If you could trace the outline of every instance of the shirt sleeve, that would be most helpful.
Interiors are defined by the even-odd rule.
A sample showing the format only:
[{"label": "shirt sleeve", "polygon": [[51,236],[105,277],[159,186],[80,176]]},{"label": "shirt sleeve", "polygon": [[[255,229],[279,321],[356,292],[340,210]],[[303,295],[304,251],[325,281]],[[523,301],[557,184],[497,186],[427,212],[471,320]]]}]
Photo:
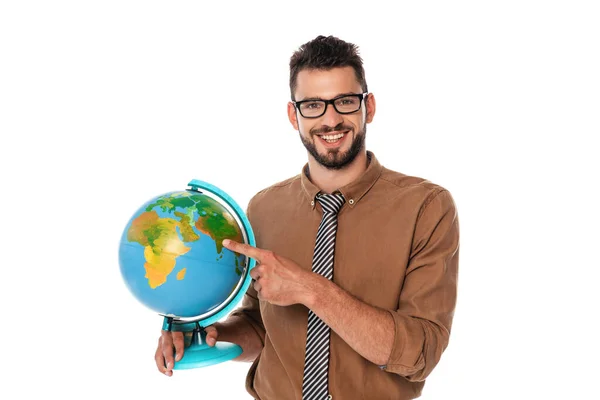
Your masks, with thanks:
[{"label": "shirt sleeve", "polygon": [[443,352],[448,344],[451,325],[456,303],[459,249],[459,227],[457,210],[453,198],[447,190],[442,188],[431,194],[425,202],[417,219],[410,257],[405,278],[399,299],[397,310],[389,310],[394,321],[395,331],[393,346],[388,362],[382,369],[402,376],[411,381],[423,381],[438,363]]},{"label": "shirt sleeve", "polygon": [[265,330],[260,311],[256,290],[255,290],[251,284],[243,298],[241,306],[235,309],[229,316],[240,317],[248,323],[253,329],[264,346]]},{"label": "shirt sleeve", "polygon": [[[263,345],[264,347],[265,329],[261,314],[259,302],[257,295],[257,293],[252,284],[250,284],[243,298],[241,306],[235,309],[229,316],[239,317],[246,321],[253,329]],[[252,221],[250,215],[252,200],[251,200],[248,206],[246,213],[249,220],[252,226]]]}]

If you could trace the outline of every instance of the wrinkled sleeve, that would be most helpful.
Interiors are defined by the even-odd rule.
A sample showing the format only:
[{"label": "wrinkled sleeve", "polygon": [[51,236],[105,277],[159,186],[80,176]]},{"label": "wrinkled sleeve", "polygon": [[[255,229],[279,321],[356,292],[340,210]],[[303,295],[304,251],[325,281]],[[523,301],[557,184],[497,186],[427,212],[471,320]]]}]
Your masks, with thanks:
[{"label": "wrinkled sleeve", "polygon": [[241,306],[235,309],[229,316],[240,317],[248,323],[253,329],[263,345],[264,345],[265,330],[262,319],[256,291],[251,284],[243,298]]},{"label": "wrinkled sleeve", "polygon": [[445,189],[439,189],[429,196],[422,207],[417,221],[411,250],[411,254],[397,309],[389,311],[394,320],[395,332],[393,347],[387,365],[383,367],[386,371],[398,374],[412,381],[422,381],[429,375],[438,362],[449,341],[449,336],[456,303],[457,291],[459,247],[459,227],[457,210],[451,194]]},{"label": "wrinkled sleeve", "polygon": [[[250,284],[242,300],[242,304],[231,313],[230,316],[239,317],[246,321],[253,329],[263,345],[264,347],[265,330],[260,310],[259,301],[257,295],[257,293],[252,284]],[[246,213],[251,225],[252,225],[251,213],[252,199],[249,203]]]}]

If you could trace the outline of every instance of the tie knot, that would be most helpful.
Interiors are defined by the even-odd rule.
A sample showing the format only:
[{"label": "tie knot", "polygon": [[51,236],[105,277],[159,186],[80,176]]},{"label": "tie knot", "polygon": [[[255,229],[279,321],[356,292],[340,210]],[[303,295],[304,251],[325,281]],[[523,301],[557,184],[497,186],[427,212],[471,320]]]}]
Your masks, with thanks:
[{"label": "tie knot", "polygon": [[344,196],[338,192],[333,194],[320,194],[317,196],[317,200],[321,205],[324,212],[328,213],[337,214],[343,205],[345,201]]}]

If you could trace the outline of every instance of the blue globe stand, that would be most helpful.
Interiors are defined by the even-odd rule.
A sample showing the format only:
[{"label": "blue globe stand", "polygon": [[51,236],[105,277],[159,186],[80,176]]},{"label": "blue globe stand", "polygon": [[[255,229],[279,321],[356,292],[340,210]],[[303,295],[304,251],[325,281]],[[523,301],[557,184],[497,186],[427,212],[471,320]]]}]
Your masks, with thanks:
[{"label": "blue globe stand", "polygon": [[[219,311],[189,319],[184,320],[174,316],[164,316],[162,329],[168,331],[192,332],[191,344],[185,350],[182,359],[175,362],[173,370],[181,370],[199,368],[217,364],[234,359],[242,354],[242,348],[237,344],[219,341],[213,346],[206,345],[206,334],[204,328],[209,326],[223,318],[236,307],[245,294],[251,282],[249,271],[257,264],[254,259],[249,258],[248,267],[245,272],[243,283],[232,300],[218,308]],[[200,192],[209,192],[216,196],[233,210],[241,222],[245,234],[246,244],[256,246],[255,237],[251,225],[244,212],[232,198],[217,187],[205,182],[194,179],[188,183],[191,191]]]}]

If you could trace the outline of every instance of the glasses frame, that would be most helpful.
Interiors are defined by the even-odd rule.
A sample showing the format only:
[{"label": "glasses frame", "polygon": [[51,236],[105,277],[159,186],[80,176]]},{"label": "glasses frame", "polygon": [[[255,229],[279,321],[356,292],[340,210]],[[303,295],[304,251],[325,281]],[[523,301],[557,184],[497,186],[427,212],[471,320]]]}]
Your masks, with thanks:
[{"label": "glasses frame", "polygon": [[[352,114],[361,110],[363,100],[369,95],[369,92],[365,92],[358,94],[347,94],[341,95],[329,100],[320,99],[316,99],[297,101],[292,101],[292,103],[297,111],[298,111],[303,118],[311,119],[320,118],[326,113],[328,105],[331,104],[337,113],[344,115]],[[359,100],[359,106],[357,110],[349,112],[343,112],[339,111],[335,105],[335,101],[346,97],[357,97]],[[322,113],[317,116],[305,116],[302,112],[300,108],[300,104],[317,101],[324,102],[325,106]]]}]

